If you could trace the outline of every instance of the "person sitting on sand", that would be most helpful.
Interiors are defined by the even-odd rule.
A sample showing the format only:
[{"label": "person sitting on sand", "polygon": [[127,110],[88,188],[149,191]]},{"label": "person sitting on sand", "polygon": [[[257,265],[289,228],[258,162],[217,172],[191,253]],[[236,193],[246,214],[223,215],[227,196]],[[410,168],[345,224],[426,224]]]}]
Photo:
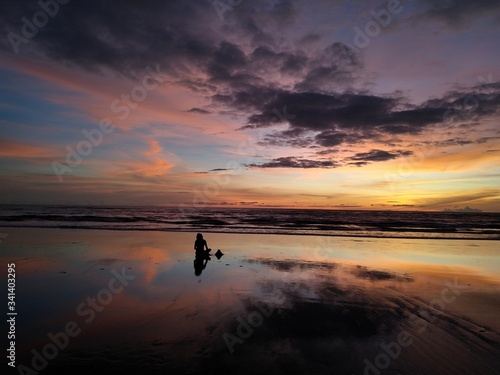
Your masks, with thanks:
[{"label": "person sitting on sand", "polygon": [[203,254],[205,251],[206,248],[206,254],[208,254],[209,253],[211,249],[209,249],[207,244],[206,240],[203,239],[203,235],[200,233],[198,233],[196,237],[196,240],[194,244],[194,248],[197,254]]}]

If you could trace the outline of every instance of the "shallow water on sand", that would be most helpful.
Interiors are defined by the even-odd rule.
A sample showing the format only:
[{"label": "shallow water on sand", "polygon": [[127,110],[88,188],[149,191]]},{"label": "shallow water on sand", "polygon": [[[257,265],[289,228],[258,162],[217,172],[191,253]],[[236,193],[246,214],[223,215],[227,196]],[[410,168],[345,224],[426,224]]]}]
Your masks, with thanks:
[{"label": "shallow water on sand", "polygon": [[[44,367],[43,373],[105,373],[123,371],[145,371],[149,373],[214,373],[222,371],[236,373],[336,373],[340,374],[387,373],[494,373],[500,352],[500,327],[496,318],[500,310],[500,260],[495,241],[391,239],[210,233],[205,236],[213,254],[218,248],[226,255],[201,262],[205,267],[199,276],[195,275],[194,233],[5,228],[8,237],[2,241],[2,262],[16,264],[16,308],[18,313],[16,329],[17,365]],[[58,349],[50,346],[57,339]]]}]

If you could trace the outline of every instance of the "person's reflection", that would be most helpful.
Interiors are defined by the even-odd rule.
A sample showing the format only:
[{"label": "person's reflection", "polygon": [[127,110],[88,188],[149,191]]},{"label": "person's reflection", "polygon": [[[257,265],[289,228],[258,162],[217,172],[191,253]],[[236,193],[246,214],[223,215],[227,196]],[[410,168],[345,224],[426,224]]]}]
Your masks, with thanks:
[{"label": "person's reflection", "polygon": [[205,269],[208,262],[211,258],[208,254],[197,254],[195,255],[194,264],[195,274],[196,276],[200,276],[203,270]]},{"label": "person's reflection", "polygon": [[205,269],[208,262],[211,259],[209,254],[211,250],[208,246],[206,240],[203,239],[203,235],[199,232],[196,237],[196,240],[194,244],[195,256],[194,263],[195,275],[199,277],[204,269]]}]

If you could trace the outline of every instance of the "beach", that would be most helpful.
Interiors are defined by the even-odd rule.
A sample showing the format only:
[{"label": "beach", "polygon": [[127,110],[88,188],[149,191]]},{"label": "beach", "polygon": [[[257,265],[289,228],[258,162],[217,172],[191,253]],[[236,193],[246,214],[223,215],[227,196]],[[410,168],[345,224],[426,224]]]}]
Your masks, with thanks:
[{"label": "beach", "polygon": [[6,236],[0,245],[3,265],[15,263],[16,285],[16,366],[45,373],[101,374],[121,371],[154,373],[193,374],[229,372],[239,374],[379,374],[498,374],[500,347],[500,324],[497,318],[500,308],[500,258],[497,252],[498,241],[480,240],[407,239],[208,233],[204,236],[213,254],[219,248],[225,255],[204,260],[201,275],[195,275],[193,245],[196,233],[40,228],[2,228]]}]

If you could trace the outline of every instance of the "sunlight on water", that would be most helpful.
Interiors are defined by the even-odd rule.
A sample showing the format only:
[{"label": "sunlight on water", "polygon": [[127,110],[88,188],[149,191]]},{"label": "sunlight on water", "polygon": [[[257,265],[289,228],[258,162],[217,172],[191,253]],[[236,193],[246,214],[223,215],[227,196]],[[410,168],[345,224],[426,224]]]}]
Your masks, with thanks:
[{"label": "sunlight on water", "polygon": [[[268,329],[286,330],[299,338],[331,336],[355,342],[360,351],[357,355],[370,352],[371,342],[383,332],[382,320],[386,319],[397,327],[401,319],[390,304],[405,306],[410,299],[416,304],[437,294],[445,281],[459,278],[461,285],[471,285],[471,298],[486,291],[499,293],[500,261],[493,241],[420,240],[408,239],[363,239],[332,237],[206,233],[205,238],[212,249],[211,255],[200,275],[195,275],[194,233],[29,229],[30,236],[26,236],[26,229],[11,229],[1,257],[17,263],[18,309],[23,315],[23,324],[19,326],[19,342],[23,360],[29,363],[32,348],[41,348],[48,342],[47,333],[62,331],[68,322],[76,322],[81,332],[55,362],[61,365],[93,350],[113,356],[119,351],[130,351],[139,355],[138,361],[149,367],[156,356],[175,353],[175,362],[182,368],[193,359],[194,354],[206,350],[213,354],[205,359],[213,366],[212,359],[230,356],[223,334],[237,330],[238,317],[245,317],[253,311],[281,311],[270,316],[256,337],[256,341],[230,347],[245,354],[263,339],[263,345],[274,345]],[[338,322],[320,332],[315,322],[330,315]],[[295,326],[294,319],[306,320],[311,327],[305,332]],[[479,315],[472,312],[473,318],[491,319],[487,314]],[[219,260],[213,254],[220,248],[224,254]],[[137,354],[138,348],[147,348],[141,355]],[[352,313],[360,318],[352,320]]]}]

